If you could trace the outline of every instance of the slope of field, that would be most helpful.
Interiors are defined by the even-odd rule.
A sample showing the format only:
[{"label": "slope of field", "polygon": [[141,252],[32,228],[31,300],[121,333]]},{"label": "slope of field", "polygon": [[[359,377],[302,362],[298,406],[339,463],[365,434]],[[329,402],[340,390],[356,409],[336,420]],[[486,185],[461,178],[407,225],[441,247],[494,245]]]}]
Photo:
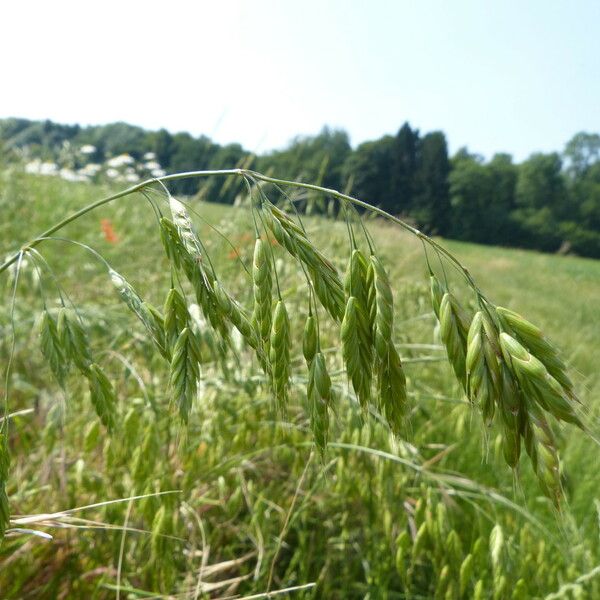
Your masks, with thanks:
[{"label": "slope of field", "polygon": [[[90,250],[65,240],[76,240],[96,250],[148,300],[161,307],[172,280],[149,199],[138,193],[94,211],[44,241],[22,270],[13,309],[11,273],[0,274],[0,362],[7,366],[15,333],[8,402],[9,412],[26,411],[10,419],[11,472],[7,487],[14,515],[37,515],[137,496],[145,497],[54,516],[42,515],[21,526],[51,533],[52,541],[29,535],[8,536],[0,547],[1,598],[113,597],[222,598],[315,584],[288,597],[365,598],[523,598],[547,596],[570,582],[580,598],[598,598],[600,587],[594,576],[581,578],[599,563],[597,504],[600,476],[595,466],[600,448],[577,429],[565,427],[559,437],[566,502],[559,516],[541,493],[525,456],[516,479],[503,461],[496,429],[486,431],[459,391],[435,334],[422,243],[381,220],[367,220],[368,228],[389,271],[395,294],[396,340],[404,360],[412,409],[410,425],[402,439],[392,439],[377,412],[365,416],[349,391],[341,362],[338,331],[322,313],[322,340],[337,398],[329,436],[330,446],[323,459],[313,450],[300,337],[307,311],[306,288],[300,267],[278,247],[274,248],[278,277],[292,322],[293,401],[285,418],[276,413],[263,375],[248,349],[238,343],[236,355],[220,360],[214,353],[216,338],[207,323],[199,321],[204,353],[200,392],[187,427],[182,426],[170,402],[167,364],[154,352],[141,327],[113,290],[104,264]],[[600,261],[442,241],[468,268],[490,300],[525,314],[554,340],[572,368],[581,398],[595,424],[600,388]],[[117,430],[111,438],[98,422],[83,383],[72,373],[64,392],[57,386],[39,351],[35,322],[45,302],[51,312],[58,307],[59,292],[75,304],[87,328],[94,356],[113,380],[119,401]],[[13,172],[0,174],[0,258],[66,215],[113,190]],[[224,286],[245,306],[251,307],[251,281],[245,270],[251,264],[254,236],[250,210],[192,201],[197,227]],[[310,237],[341,270],[349,255],[346,223],[310,217],[303,220]],[[466,305],[473,301],[458,275],[447,263],[444,268],[452,288]],[[164,198],[158,189],[149,196],[165,211]]]}]

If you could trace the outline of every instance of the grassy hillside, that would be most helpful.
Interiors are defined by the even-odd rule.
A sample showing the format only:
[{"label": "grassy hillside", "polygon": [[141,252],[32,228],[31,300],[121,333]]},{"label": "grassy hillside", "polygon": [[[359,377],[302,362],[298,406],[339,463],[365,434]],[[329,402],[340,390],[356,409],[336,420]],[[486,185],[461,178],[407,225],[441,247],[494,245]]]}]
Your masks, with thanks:
[{"label": "grassy hillside", "polygon": [[[142,327],[116,295],[105,266],[89,250],[62,240],[49,240],[37,247],[41,255],[23,268],[13,310],[10,273],[0,274],[0,364],[8,365],[15,333],[8,402],[9,412],[25,411],[10,419],[11,466],[8,490],[13,515],[38,515],[20,526],[50,533],[54,539],[12,534],[0,546],[1,598],[113,597],[223,598],[316,584],[287,594],[300,598],[542,598],[570,584],[561,597],[598,598],[600,583],[590,571],[599,563],[597,503],[600,476],[594,467],[600,448],[573,427],[562,428],[559,439],[566,501],[558,515],[540,490],[527,460],[522,458],[517,479],[503,461],[496,428],[486,432],[458,388],[435,332],[421,242],[377,219],[366,224],[388,269],[395,294],[395,337],[404,362],[411,405],[410,430],[395,440],[376,410],[366,417],[348,387],[341,360],[337,330],[322,313],[323,345],[337,398],[325,457],[314,451],[306,401],[306,368],[302,356],[301,333],[307,312],[306,289],[299,266],[276,247],[277,272],[292,322],[292,402],[286,418],[277,413],[260,367],[242,342],[226,359],[219,358],[214,334],[206,322],[198,321],[203,351],[201,388],[187,427],[182,426],[170,402],[167,365],[147,340]],[[493,301],[525,314],[560,346],[575,375],[577,387],[594,423],[597,419],[600,342],[600,261],[457,243],[443,242],[465,265]],[[90,213],[56,235],[92,246],[148,300],[161,307],[172,280],[149,199],[138,193]],[[34,326],[44,302],[52,312],[58,305],[59,287],[76,305],[87,328],[93,353],[114,383],[118,399],[118,426],[111,437],[100,424],[81,380],[73,374],[62,392],[42,358]],[[0,174],[0,258],[67,214],[114,190],[12,172]],[[254,239],[250,210],[198,201],[196,223],[224,287],[249,308],[252,282],[245,270],[251,264]],[[306,217],[307,233],[344,270],[349,247],[345,222]],[[465,304],[473,301],[457,275],[445,266],[453,288]],[[45,514],[99,503],[96,507],[55,515]]]}]

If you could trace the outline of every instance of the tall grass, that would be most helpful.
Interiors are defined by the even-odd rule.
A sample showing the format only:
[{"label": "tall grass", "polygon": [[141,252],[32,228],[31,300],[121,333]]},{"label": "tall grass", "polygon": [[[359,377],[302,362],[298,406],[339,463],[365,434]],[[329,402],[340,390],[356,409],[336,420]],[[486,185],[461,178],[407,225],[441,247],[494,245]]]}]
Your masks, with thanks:
[{"label": "tall grass", "polygon": [[[12,511],[11,526],[51,533],[52,542],[30,534],[8,535],[0,548],[2,597],[127,597],[221,597],[316,584],[293,592],[299,597],[532,597],[553,593],[567,582],[592,599],[599,592],[592,570],[597,562],[594,496],[598,477],[585,466],[585,455],[596,450],[590,441],[565,429],[557,443],[565,451],[561,482],[567,496],[558,515],[539,490],[532,470],[522,461],[518,480],[502,462],[500,429],[484,433],[448,365],[442,343],[432,335],[435,326],[420,241],[377,221],[368,226],[395,293],[393,337],[403,360],[410,415],[402,436],[391,436],[384,409],[373,403],[366,414],[347,380],[337,324],[309,301],[310,256],[290,261],[285,244],[269,245],[277,280],[290,316],[290,395],[284,415],[272,405],[271,374],[260,362],[269,356],[232,337],[233,352],[223,353],[219,336],[193,302],[186,317],[201,349],[199,395],[193,395],[187,426],[183,427],[170,407],[169,367],[139,319],[122,304],[110,283],[105,266],[81,246],[58,240],[44,241],[38,248],[45,260],[27,257],[13,309],[11,279],[6,276],[1,318],[3,359],[13,356],[9,384],[10,411],[35,408],[9,418],[11,466],[7,489]],[[599,385],[592,365],[599,319],[586,306],[600,294],[597,262],[449,244],[496,303],[509,304],[526,313],[560,342],[576,371],[582,400],[594,416],[593,396]],[[145,301],[161,307],[167,290],[180,283],[164,255],[148,200],[138,193],[69,223],[58,236],[89,244],[131,283]],[[62,392],[41,355],[33,327],[44,301],[52,314],[57,306],[58,282],[63,293],[73,301],[87,330],[92,352],[114,385],[117,402],[116,432],[110,437],[95,416],[86,383],[72,371]],[[92,188],[13,174],[2,182],[2,213],[16,215],[2,223],[2,256],[66,214],[87,204]],[[200,204],[195,225],[221,285],[247,307],[252,307],[251,268],[255,234],[252,210]],[[310,303],[319,316],[320,349],[327,361],[333,398],[326,451],[321,458],[313,444],[314,419],[300,342]],[[347,223],[307,218],[301,220],[312,244],[342,272],[348,257]],[[472,300],[467,284],[448,267],[449,284],[466,308]],[[567,303],[556,294],[556,286],[576,278],[579,293]],[[290,249],[302,255],[302,228]],[[107,221],[118,238],[106,235]],[[65,509],[97,505],[71,513]],[[182,290],[194,295],[193,283]],[[358,237],[362,226],[352,221]]]}]

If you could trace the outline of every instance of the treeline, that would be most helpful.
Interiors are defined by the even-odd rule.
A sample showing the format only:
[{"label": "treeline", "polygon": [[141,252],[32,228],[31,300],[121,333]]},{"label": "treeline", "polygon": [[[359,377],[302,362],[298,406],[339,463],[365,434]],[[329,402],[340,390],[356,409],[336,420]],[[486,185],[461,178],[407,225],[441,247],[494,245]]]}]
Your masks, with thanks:
[{"label": "treeline", "polygon": [[[317,136],[296,138],[286,149],[252,157],[240,144],[218,145],[205,136],[194,137],[187,133],[172,134],[164,130],[149,131],[122,123],[101,126],[83,127],[20,119],[0,120],[0,139],[8,149],[19,149],[39,158],[55,159],[66,146],[94,145],[95,153],[88,158],[98,162],[126,152],[140,161],[147,152],[153,152],[162,168],[169,172],[247,167],[288,179],[298,179],[345,191],[411,221],[425,232],[478,243],[517,246],[549,251],[573,252],[585,256],[600,257],[600,134],[578,133],[566,145],[562,153],[534,154],[518,165],[508,154],[497,154],[488,161],[464,148],[450,158],[444,133],[439,131],[422,134],[406,122],[396,134],[364,143],[353,149],[345,132],[326,128]],[[216,179],[208,189],[207,198],[219,202],[232,203],[240,189]],[[176,193],[192,195],[198,191],[198,180],[183,180],[173,183]]]}]

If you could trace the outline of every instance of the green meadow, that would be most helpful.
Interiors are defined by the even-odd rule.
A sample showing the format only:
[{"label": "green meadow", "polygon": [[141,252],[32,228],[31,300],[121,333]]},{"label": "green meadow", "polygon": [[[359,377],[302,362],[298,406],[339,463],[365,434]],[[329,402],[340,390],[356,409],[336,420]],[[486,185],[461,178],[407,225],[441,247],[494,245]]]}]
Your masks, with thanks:
[{"label": "green meadow", "polygon": [[[173,275],[162,246],[154,206],[167,207],[160,185],[146,195],[135,193],[88,213],[38,245],[21,266],[16,287],[16,268],[0,273],[0,362],[7,385],[0,388],[11,460],[7,485],[12,529],[0,543],[0,598],[415,598],[600,598],[600,485],[598,427],[600,380],[600,260],[437,240],[460,260],[492,302],[515,310],[540,327],[559,348],[570,369],[591,430],[589,436],[571,425],[556,426],[564,498],[558,511],[542,493],[525,451],[514,473],[503,460],[498,424],[486,428],[457,383],[436,330],[423,245],[418,239],[379,218],[363,218],[394,290],[394,336],[406,373],[410,417],[402,434],[394,437],[377,409],[361,409],[348,383],[340,351],[339,328],[320,310],[321,349],[327,360],[334,396],[327,449],[322,455],[314,446],[306,391],[307,369],[302,353],[302,332],[308,311],[307,287],[301,266],[278,245],[272,244],[277,280],[290,315],[292,376],[287,414],[279,413],[260,365],[244,341],[232,335],[232,350],[223,357],[215,331],[196,309],[191,310],[201,343],[200,382],[187,425],[182,423],[170,396],[168,363],[154,349],[142,325],[118,297],[100,255],[148,301],[161,308],[171,284],[181,287],[195,303],[186,284]],[[13,170],[0,173],[0,260],[73,211],[118,189],[29,175]],[[61,299],[74,306],[85,325],[93,355],[115,387],[117,419],[111,435],[99,421],[83,380],[72,370],[62,390],[41,353],[36,325],[44,306],[53,314]],[[183,197],[188,205],[209,259],[224,286],[245,308],[252,309],[251,265],[255,237],[251,212],[246,203],[234,207]],[[337,220],[308,216],[301,219],[311,240],[343,273],[349,256],[348,227],[340,213]],[[456,270],[428,250],[428,261],[468,309],[475,300]],[[352,224],[363,243],[361,224]]]}]

